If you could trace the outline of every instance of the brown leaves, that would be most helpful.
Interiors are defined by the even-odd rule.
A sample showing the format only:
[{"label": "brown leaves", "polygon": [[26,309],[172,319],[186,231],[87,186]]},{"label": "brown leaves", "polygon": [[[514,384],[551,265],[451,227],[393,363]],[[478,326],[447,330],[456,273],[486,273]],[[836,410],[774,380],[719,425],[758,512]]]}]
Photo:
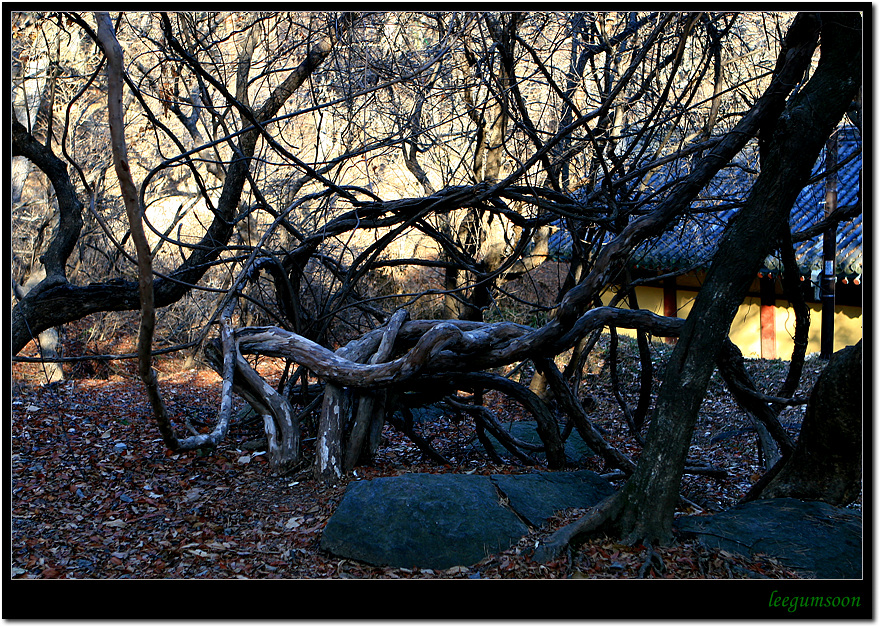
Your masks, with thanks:
[{"label": "brown leaves", "polygon": [[[357,474],[333,489],[315,485],[308,471],[296,476],[276,477],[270,471],[265,455],[242,445],[255,434],[232,433],[216,452],[175,454],[166,450],[149,414],[149,404],[137,379],[122,380],[79,380],[55,386],[18,386],[14,392],[11,421],[11,483],[12,577],[19,578],[519,578],[523,579],[602,578],[636,578],[646,559],[646,546],[626,546],[609,539],[592,540],[550,564],[538,564],[527,557],[537,541],[584,513],[577,510],[559,513],[546,528],[531,534],[514,546],[475,565],[461,565],[445,570],[380,568],[319,553],[320,534],[344,492],[346,482],[410,472],[517,473],[530,470],[516,463],[491,465],[474,442],[473,421],[448,415],[419,426],[424,436],[458,466],[450,470],[431,463],[402,435],[387,427],[376,465],[356,468]],[[742,434],[714,444],[709,440],[722,429],[737,428],[746,420],[719,387],[713,389],[694,439],[692,455],[731,470],[731,478],[721,482],[703,477],[686,477],[682,493],[703,508],[731,506],[749,484],[754,473],[753,434]],[[646,577],[683,578],[795,577],[792,573],[764,556],[748,558],[685,543],[654,548],[666,568],[662,575],[646,568]],[[219,404],[217,376],[207,371],[187,371],[163,377],[168,399],[177,411],[205,417],[205,429]],[[611,443],[637,458],[639,452],[626,430],[604,378],[598,375],[586,391],[596,399],[596,416]],[[520,406],[491,391],[485,402],[506,422],[527,418]],[[597,460],[590,469],[606,472]]]}]

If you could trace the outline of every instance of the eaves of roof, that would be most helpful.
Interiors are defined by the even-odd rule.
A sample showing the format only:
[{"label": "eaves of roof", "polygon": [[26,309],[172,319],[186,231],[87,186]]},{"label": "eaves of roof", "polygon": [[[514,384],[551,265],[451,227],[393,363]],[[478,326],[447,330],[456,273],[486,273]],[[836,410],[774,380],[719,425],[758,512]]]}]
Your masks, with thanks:
[{"label": "eaves of roof", "polygon": [[[640,268],[668,271],[709,266],[726,225],[736,213],[736,208],[722,208],[715,211],[690,214],[665,233],[644,243],[635,250],[631,258],[631,265]],[[859,182],[862,167],[861,140],[856,130],[846,126],[839,132],[838,208],[858,202]],[[707,186],[694,204],[694,208],[711,208],[745,201],[756,176],[740,168],[728,168],[721,171]],[[817,224],[824,218],[825,200],[825,154],[824,150],[813,170],[815,180],[801,191],[792,209],[790,223],[793,234]],[[862,214],[837,225],[836,273],[839,279],[862,278]],[[801,273],[807,276],[815,273],[823,265],[822,235],[797,243],[795,253]],[[562,258],[568,255],[571,248],[570,233],[561,229],[551,237],[551,251]],[[771,256],[765,262],[767,270],[778,270],[782,265],[778,258]],[[664,179],[673,174],[666,172]]]}]

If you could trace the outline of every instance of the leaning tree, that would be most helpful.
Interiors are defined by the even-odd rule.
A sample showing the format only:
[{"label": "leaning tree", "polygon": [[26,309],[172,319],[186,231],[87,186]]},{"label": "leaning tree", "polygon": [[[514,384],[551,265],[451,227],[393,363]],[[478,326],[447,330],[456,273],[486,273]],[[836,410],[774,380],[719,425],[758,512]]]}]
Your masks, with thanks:
[{"label": "leaning tree", "polygon": [[[534,448],[505,434],[481,399],[491,389],[516,400],[535,417],[549,467],[564,466],[564,439],[575,429],[606,463],[628,478],[623,489],[547,544],[546,555],[594,529],[608,529],[634,542],[667,540],[683,473],[719,473],[687,455],[696,416],[715,367],[786,459],[795,446],[776,418],[779,399],[758,394],[727,335],[732,318],[762,260],[775,249],[788,264],[793,254],[787,216],[826,138],[853,102],[861,82],[861,17],[856,13],[793,14],[669,13],[196,13],[38,14],[19,19],[14,33],[24,78],[43,71],[26,63],[50,33],[76,62],[44,71],[65,86],[48,115],[64,116],[59,139],[13,110],[12,149],[47,177],[55,196],[42,206],[40,250],[14,261],[22,276],[11,316],[13,354],[46,331],[100,312],[140,310],[139,367],[165,444],[175,450],[217,447],[230,429],[233,393],[245,399],[263,422],[273,467],[281,473],[311,462],[316,477],[331,483],[376,453],[386,421],[409,436],[426,454],[443,459],[406,419],[409,407],[441,399],[473,419],[482,440],[490,432],[516,457],[531,464]],[[754,177],[751,192],[726,230],[706,281],[686,321],[638,310],[627,268],[634,251],[683,220],[700,220],[738,201],[705,191],[724,168],[738,168]],[[643,366],[641,400],[630,421],[634,437],[649,423],[639,464],[606,441],[579,397],[584,362],[603,327],[637,329]],[[214,428],[180,438],[180,418],[167,412],[151,363],[165,311],[198,310],[174,348],[196,348],[223,377],[222,402]],[[561,230],[571,235],[571,259],[559,293],[528,300],[510,288],[549,257],[551,237]],[[649,334],[679,337],[651,415]],[[253,366],[253,356],[278,357],[286,366],[278,386],[269,385]],[[14,201],[15,232],[25,242],[33,206]],[[505,376],[505,368],[529,363],[536,373],[532,381]],[[317,439],[313,460],[304,457],[303,432],[311,430]],[[798,381],[800,353],[781,396],[790,397]],[[504,316],[504,302],[530,309],[528,318]],[[603,295],[613,287],[617,294],[603,307]]]},{"label": "leaning tree", "polygon": [[[762,131],[771,133],[761,157],[761,172],[742,210],[724,235],[705,282],[684,325],[666,371],[640,465],[624,488],[586,517],[559,532],[544,549],[551,553],[577,534],[608,524],[631,541],[667,541],[671,536],[673,514],[684,462],[699,406],[704,398],[712,367],[721,352],[738,304],[743,300],[750,281],[788,223],[788,217],[798,193],[806,183],[826,139],[851,104],[861,83],[861,17],[854,14],[799,15],[791,25],[773,80],[784,94],[803,77],[813,50],[821,38],[819,64],[807,83],[790,100],[772,100],[773,83],[765,94],[772,118],[761,120]],[[759,101],[752,112],[759,112],[763,103]]]}]

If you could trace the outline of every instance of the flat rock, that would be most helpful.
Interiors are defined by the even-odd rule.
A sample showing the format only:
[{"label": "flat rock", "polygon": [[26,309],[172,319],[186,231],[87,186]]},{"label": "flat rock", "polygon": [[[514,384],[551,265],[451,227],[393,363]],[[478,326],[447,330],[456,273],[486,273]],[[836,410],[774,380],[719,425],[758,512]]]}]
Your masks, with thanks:
[{"label": "flat rock", "polygon": [[860,512],[816,501],[805,501],[789,498],[755,500],[710,516],[690,516],[678,518],[676,525],[680,532],[694,535],[706,546],[743,554],[764,553],[806,576],[824,579],[857,579],[862,577],[862,517]]},{"label": "flat rock", "polygon": [[509,506],[533,527],[538,528],[558,511],[568,508],[590,508],[614,493],[614,489],[610,483],[592,471],[583,471],[570,472],[548,472],[514,475],[491,475],[493,482],[509,501]]},{"label": "flat rock", "polygon": [[[446,415],[446,410],[442,407],[436,404],[430,404],[423,406],[408,408],[411,413],[415,424],[429,424],[442,418]],[[399,419],[404,420],[404,412],[398,411],[397,415]]]},{"label": "flat rock", "polygon": [[[515,421],[505,426],[505,430],[518,439],[529,444],[544,445],[537,431],[537,421]],[[580,463],[584,457],[596,456],[595,454],[583,440],[577,431],[573,429],[565,443],[565,451],[568,461],[575,464]],[[510,456],[510,454],[493,435],[488,434],[491,441],[497,452],[505,456]],[[543,453],[535,454],[526,450],[525,452],[540,458],[546,458]]]},{"label": "flat rock", "polygon": [[538,527],[557,511],[571,507],[590,507],[612,493],[613,489],[609,483],[591,471],[578,471],[516,475],[475,475],[418,473],[353,482],[348,487],[336,511],[325,526],[321,541],[321,549],[337,555],[381,566],[442,569],[471,565],[494,553],[507,549],[529,532],[529,525]]}]

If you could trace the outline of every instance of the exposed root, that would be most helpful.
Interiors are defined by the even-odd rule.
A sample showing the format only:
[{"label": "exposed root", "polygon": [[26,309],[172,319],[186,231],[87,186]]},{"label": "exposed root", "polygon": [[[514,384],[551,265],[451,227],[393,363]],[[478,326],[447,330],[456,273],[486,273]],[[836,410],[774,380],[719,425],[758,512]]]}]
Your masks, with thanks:
[{"label": "exposed root", "polygon": [[655,574],[662,575],[666,573],[666,567],[660,554],[655,551],[651,543],[645,540],[644,544],[646,548],[646,558],[644,563],[639,570],[639,578],[645,578],[649,571],[649,570],[653,570]]},{"label": "exposed root", "polygon": [[452,462],[439,453],[430,443],[430,441],[418,434],[412,426],[413,422],[411,414],[407,408],[403,408],[403,412],[407,419],[402,421],[391,413],[386,416],[387,421],[396,429],[405,435],[426,455],[435,462],[445,466],[453,466]]},{"label": "exposed root", "polygon": [[616,514],[620,507],[618,492],[598,504],[582,517],[570,524],[557,530],[534,549],[532,560],[542,563],[547,563],[557,558],[575,542],[578,538],[597,531],[610,521]]}]

